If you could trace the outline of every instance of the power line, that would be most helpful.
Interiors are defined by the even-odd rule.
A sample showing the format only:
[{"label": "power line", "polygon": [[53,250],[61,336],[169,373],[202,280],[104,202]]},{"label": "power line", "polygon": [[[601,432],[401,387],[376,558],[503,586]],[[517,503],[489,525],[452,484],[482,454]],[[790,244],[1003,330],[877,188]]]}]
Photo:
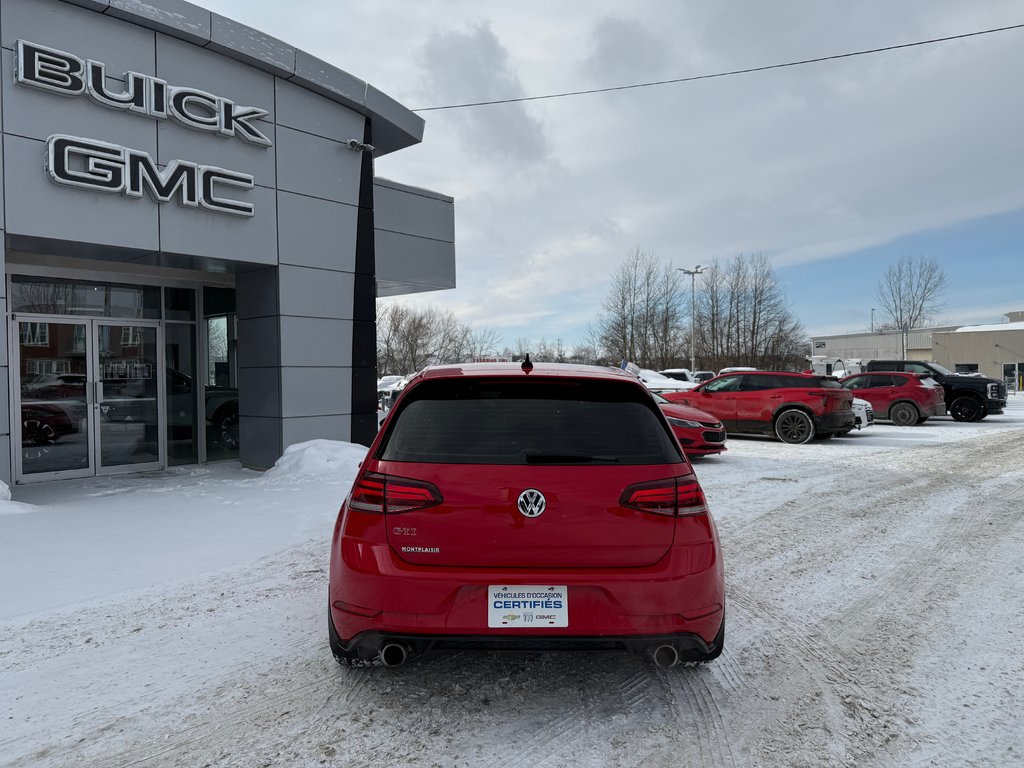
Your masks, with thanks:
[{"label": "power line", "polygon": [[913,42],[826,56],[723,72],[641,83],[536,96],[531,96],[421,108],[410,110],[414,112],[434,111],[543,100],[611,92],[712,79],[805,65],[940,43],[1006,31],[1024,28],[1024,24],[1008,26]]}]

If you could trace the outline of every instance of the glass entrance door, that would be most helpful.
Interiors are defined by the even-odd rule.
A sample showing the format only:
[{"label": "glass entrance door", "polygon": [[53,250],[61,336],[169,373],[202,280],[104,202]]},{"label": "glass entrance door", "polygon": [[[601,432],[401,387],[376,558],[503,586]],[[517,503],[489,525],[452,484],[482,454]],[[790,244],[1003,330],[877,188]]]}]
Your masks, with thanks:
[{"label": "glass entrance door", "polygon": [[15,433],[20,435],[18,475],[27,478],[72,477],[93,474],[92,453],[92,422],[90,390],[89,321],[54,321],[40,319],[17,322],[19,361],[19,392]]},{"label": "glass entrance door", "polygon": [[159,406],[164,396],[162,385],[163,361],[159,354],[161,330],[157,324],[115,320],[21,317],[17,319],[19,376],[17,433],[20,445],[16,461],[19,481],[77,477],[145,469],[157,469],[164,466],[164,410]]},{"label": "glass entrance door", "polygon": [[160,437],[162,410],[159,406],[159,387],[157,326],[93,320],[95,374],[95,398],[97,415],[96,446],[97,471],[150,468],[159,468],[161,464],[161,447],[163,443]]}]

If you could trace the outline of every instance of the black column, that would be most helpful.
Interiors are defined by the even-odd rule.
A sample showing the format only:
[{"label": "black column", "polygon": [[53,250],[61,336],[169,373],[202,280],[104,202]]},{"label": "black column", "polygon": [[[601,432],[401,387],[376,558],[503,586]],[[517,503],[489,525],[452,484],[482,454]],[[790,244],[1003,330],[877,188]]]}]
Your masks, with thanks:
[{"label": "black column", "polygon": [[[376,280],[375,275],[373,165],[372,152],[363,152],[361,168],[358,219],[357,226],[353,317],[351,431],[351,441],[369,446],[377,433],[376,360]],[[372,144],[371,123],[367,118],[364,125],[363,143]]]}]

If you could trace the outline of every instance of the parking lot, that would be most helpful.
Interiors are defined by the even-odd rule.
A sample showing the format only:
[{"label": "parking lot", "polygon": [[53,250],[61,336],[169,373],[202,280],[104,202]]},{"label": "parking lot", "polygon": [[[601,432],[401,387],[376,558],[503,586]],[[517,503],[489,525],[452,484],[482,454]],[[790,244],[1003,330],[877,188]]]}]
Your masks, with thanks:
[{"label": "parking lot", "polygon": [[[339,668],[330,657],[325,638],[327,545],[341,487],[299,476],[258,479],[217,468],[74,486],[83,502],[107,494],[89,530],[72,529],[83,552],[105,548],[103,525],[139,531],[118,541],[134,574],[131,590],[115,580],[90,590],[88,568],[74,585],[51,564],[16,560],[19,537],[38,536],[52,510],[43,489],[14,498],[37,506],[23,514],[0,514],[0,534],[16,563],[1,566],[5,584],[16,564],[27,583],[38,583],[35,610],[9,597],[0,626],[0,762],[12,766],[680,766],[759,766],[1022,765],[1024,750],[1017,714],[1024,709],[1024,560],[1024,398],[1012,397],[1006,414],[971,424],[941,418],[910,428],[882,423],[844,438],[793,446],[761,438],[731,438],[727,454],[694,462],[719,526],[726,562],[728,632],[723,657],[704,667],[662,669],[629,655],[460,653],[427,658],[396,670]],[[248,526],[280,526],[279,516],[295,515],[297,532],[246,540],[245,552],[219,565],[190,549],[175,569],[175,548],[189,546],[161,533],[176,504],[181,514],[208,513],[211,540]],[[159,513],[161,520],[133,529],[126,520]],[[159,553],[159,565],[141,552]]]}]

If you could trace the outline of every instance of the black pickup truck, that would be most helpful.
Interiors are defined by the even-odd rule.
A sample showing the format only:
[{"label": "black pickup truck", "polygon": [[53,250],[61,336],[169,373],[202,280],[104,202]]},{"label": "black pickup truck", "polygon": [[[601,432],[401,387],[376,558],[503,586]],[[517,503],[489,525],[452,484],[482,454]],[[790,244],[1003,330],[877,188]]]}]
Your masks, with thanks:
[{"label": "black pickup truck", "polygon": [[1004,383],[990,378],[971,375],[957,374],[933,362],[902,360],[871,360],[862,366],[864,371],[892,371],[928,374],[943,386],[947,410],[955,421],[979,421],[988,415],[1002,413],[1007,403],[1007,391]]}]

